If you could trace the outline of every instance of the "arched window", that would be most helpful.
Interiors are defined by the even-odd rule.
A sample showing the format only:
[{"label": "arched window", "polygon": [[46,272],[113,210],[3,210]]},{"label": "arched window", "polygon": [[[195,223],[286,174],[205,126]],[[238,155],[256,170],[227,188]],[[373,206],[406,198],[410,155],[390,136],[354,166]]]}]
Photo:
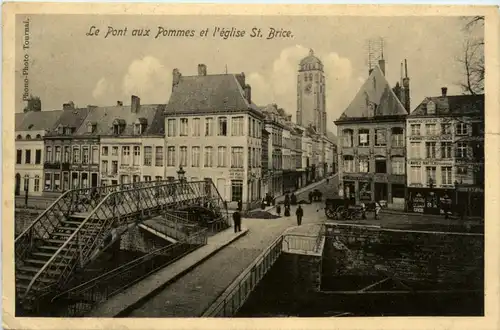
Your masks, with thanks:
[{"label": "arched window", "polygon": [[359,138],[358,145],[361,146],[365,146],[365,147],[370,145],[370,137],[369,130],[367,129],[360,129],[359,132]]},{"label": "arched window", "polygon": [[399,127],[393,127],[391,130],[391,135],[392,139],[391,143],[392,147],[404,147],[404,132],[403,128]]},{"label": "arched window", "polygon": [[26,140],[31,140],[31,135],[29,134],[26,135]]},{"label": "arched window", "polygon": [[30,175],[26,174],[24,176],[24,191],[29,191],[29,176]]},{"label": "arched window", "polygon": [[344,129],[343,132],[343,146],[347,148],[349,148],[353,147],[353,137],[354,133],[352,129]]},{"label": "arched window", "polygon": [[21,135],[17,135],[16,139],[18,140],[22,140],[22,136]]},{"label": "arched window", "polygon": [[34,191],[37,192],[40,190],[40,179],[39,175],[35,175],[34,182]]},{"label": "arched window", "polygon": [[345,155],[343,158],[343,164],[344,172],[349,173],[351,173],[355,172],[354,160],[353,156],[349,155]]},{"label": "arched window", "polygon": [[403,175],[405,174],[404,161],[404,157],[400,156],[394,156],[392,157],[391,158],[391,174],[399,175]]},{"label": "arched window", "polygon": [[41,139],[42,138],[40,134],[37,134],[36,137],[36,139]]}]

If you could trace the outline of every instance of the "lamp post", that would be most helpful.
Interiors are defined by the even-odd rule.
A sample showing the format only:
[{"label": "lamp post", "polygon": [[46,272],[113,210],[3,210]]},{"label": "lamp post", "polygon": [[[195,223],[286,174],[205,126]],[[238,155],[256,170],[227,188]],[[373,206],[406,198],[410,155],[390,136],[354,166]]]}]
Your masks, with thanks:
[{"label": "lamp post", "polygon": [[185,181],[185,171],[184,171],[182,166],[180,166],[178,172],[177,170],[178,178],[181,183]]}]

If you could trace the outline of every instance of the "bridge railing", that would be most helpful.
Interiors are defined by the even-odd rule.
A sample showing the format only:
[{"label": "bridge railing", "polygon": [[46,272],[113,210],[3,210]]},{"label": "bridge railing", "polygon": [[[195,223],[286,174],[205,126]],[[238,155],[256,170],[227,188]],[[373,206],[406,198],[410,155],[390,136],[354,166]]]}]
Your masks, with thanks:
[{"label": "bridge railing", "polygon": [[[41,275],[49,271],[53,274],[59,274],[55,280],[58,285],[63,285],[77,264],[84,266],[98,247],[102,245],[107,235],[111,230],[114,223],[122,224],[134,222],[139,222],[147,216],[156,215],[168,208],[176,209],[182,206],[204,202],[213,203],[216,196],[207,196],[207,181],[195,182],[173,182],[148,184],[141,187],[127,190],[120,190],[109,193],[88,215],[75,231],[47,262],[33,278],[23,296],[28,294],[35,283],[38,283],[38,290],[42,292],[50,289],[54,284],[45,285],[41,280]],[[80,234],[85,227],[85,235]]]},{"label": "bridge railing", "polygon": [[280,236],[241,274],[216,301],[203,313],[202,317],[229,317],[235,314],[239,308],[243,305],[246,300],[251,293],[282,253],[283,241],[283,236]]},{"label": "bridge railing", "polygon": [[15,238],[15,254],[16,262],[22,262],[28,253],[38,241],[49,238],[49,236],[59,224],[71,214],[75,212],[80,212],[84,213],[89,212],[97,206],[109,193],[121,190],[127,190],[139,186],[149,186],[159,181],[153,182],[145,181],[131,184],[113,185],[96,187],[73,189],[66,191],[60,196],[31,223],[20,235]]},{"label": "bridge railing", "polygon": [[107,300],[114,295],[121,292],[160,269],[165,267],[207,243],[207,229],[201,229],[184,240],[168,246],[156,249],[150,253],[123,265],[82,284],[68,290],[58,295],[52,299],[51,303],[61,308],[58,312],[58,316],[74,317],[83,316],[88,312],[97,304]]},{"label": "bridge railing", "polygon": [[219,298],[203,313],[202,317],[232,317],[243,305],[260,281],[271,268],[282,253],[293,249],[302,250],[311,253],[319,253],[321,250],[321,244],[317,242],[324,241],[323,231],[320,231],[320,235],[309,236],[296,234],[283,234],[279,237],[265,250],[260,254],[244,272],[240,274]]}]

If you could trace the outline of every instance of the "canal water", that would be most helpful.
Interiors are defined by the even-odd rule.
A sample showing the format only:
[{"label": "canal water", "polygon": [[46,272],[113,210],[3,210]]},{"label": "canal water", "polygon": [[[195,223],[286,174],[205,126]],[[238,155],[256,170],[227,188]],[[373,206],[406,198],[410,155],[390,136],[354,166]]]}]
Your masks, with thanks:
[{"label": "canal water", "polygon": [[235,317],[317,317],[340,316],[464,316],[479,316],[484,315],[484,296],[482,292],[462,293],[457,292],[441,293],[418,293],[410,294],[402,292],[398,293],[399,287],[389,281],[376,290],[390,291],[394,293],[375,293],[355,294],[349,293],[341,294],[328,292],[341,290],[348,291],[355,290],[374,283],[383,278],[371,277],[349,276],[326,278],[322,278],[321,292],[310,291],[301,289],[297,280],[290,276],[290,261],[281,256],[275,264],[260,282],[245,304],[241,308]]}]

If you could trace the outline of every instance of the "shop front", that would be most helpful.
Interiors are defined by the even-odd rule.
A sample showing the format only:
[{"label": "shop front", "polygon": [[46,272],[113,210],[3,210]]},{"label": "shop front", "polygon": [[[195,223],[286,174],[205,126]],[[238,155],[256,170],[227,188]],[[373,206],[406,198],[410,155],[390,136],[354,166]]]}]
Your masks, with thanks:
[{"label": "shop front", "polygon": [[442,215],[446,212],[448,207],[455,205],[455,197],[452,190],[444,189],[418,188],[408,188],[408,212],[418,213],[438,215]]}]

